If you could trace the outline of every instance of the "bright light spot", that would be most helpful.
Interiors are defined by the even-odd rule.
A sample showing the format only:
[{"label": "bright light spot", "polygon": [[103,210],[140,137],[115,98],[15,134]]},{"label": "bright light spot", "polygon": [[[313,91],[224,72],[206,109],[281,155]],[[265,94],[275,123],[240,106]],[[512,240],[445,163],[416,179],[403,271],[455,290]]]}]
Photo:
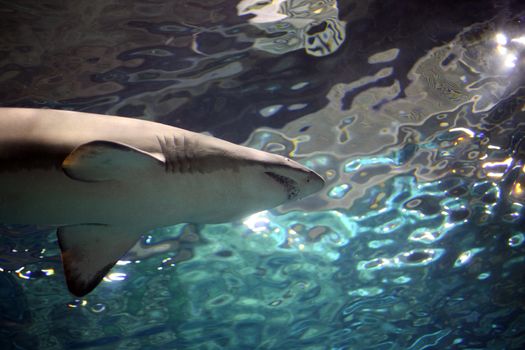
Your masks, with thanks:
[{"label": "bright light spot", "polygon": [[125,273],[113,272],[115,273],[111,273],[104,277],[104,281],[109,282],[121,281],[125,279],[127,275]]},{"label": "bright light spot", "polygon": [[273,105],[263,108],[258,112],[264,117],[268,117],[272,116],[278,112],[282,109],[283,105],[279,104],[280,105]]},{"label": "bright light spot", "polygon": [[509,68],[513,68],[516,66],[517,56],[514,54],[508,54],[505,58],[505,59],[504,63],[505,67]]},{"label": "bright light spot", "polygon": [[68,307],[71,308],[78,308],[78,307],[87,305],[87,300],[80,300],[76,299],[75,301],[67,304]]},{"label": "bright light spot", "polygon": [[268,230],[268,226],[270,222],[270,221],[267,217],[268,211],[264,211],[257,213],[250,216],[245,220],[244,219],[243,224],[249,228],[251,230],[256,233],[259,233]]},{"label": "bright light spot", "polygon": [[301,243],[302,244],[299,244],[298,248],[300,249],[298,250],[302,250],[301,251],[305,249],[305,245]]},{"label": "bright light spot", "polygon": [[508,38],[502,33],[498,33],[497,35],[496,33],[495,39],[496,43],[500,45],[506,45],[508,41]]},{"label": "bright light spot", "polygon": [[496,51],[497,49],[497,52],[501,55],[506,55],[508,53],[508,49],[506,47],[502,46],[497,46]]},{"label": "bright light spot", "polygon": [[492,167],[502,166],[505,165],[506,167],[510,166],[513,160],[513,158],[511,157],[509,157],[504,160],[505,161],[497,162],[485,162],[482,166],[483,168]]},{"label": "bright light spot", "polygon": [[414,232],[410,235],[409,240],[414,241],[418,241],[427,244],[429,244],[437,240],[437,237],[432,232],[428,231],[422,231],[418,232]]},{"label": "bright light spot", "polygon": [[473,137],[475,136],[475,133],[471,130],[466,128],[460,127],[456,127],[458,128],[453,128],[449,130],[450,132],[459,131],[466,133],[468,136]]},{"label": "bright light spot", "polygon": [[523,36],[511,39],[512,42],[516,42],[522,45],[525,45],[525,35]]},{"label": "bright light spot", "polygon": [[30,270],[29,272],[28,270],[27,275],[25,275],[21,272],[17,272],[18,277],[20,278],[29,280],[30,279],[29,274],[30,276]]},{"label": "bright light spot", "polygon": [[53,268],[49,268],[51,269],[42,269],[42,273],[43,271],[46,276],[50,276],[55,274],[55,272]]},{"label": "bright light spot", "polygon": [[331,198],[340,199],[346,195],[350,189],[350,185],[348,184],[342,184],[332,188],[328,194]]},{"label": "bright light spot", "polygon": [[498,179],[502,177],[503,177],[504,173],[490,172],[488,172],[487,175],[489,177]]},{"label": "bright light spot", "polygon": [[489,149],[493,149],[500,150],[501,148],[501,147],[493,145],[489,145],[488,147]]},{"label": "bright light spot", "polygon": [[116,265],[122,266],[127,265],[131,263],[132,263],[132,261],[124,260],[120,260],[118,261],[117,261]]},{"label": "bright light spot", "polygon": [[472,260],[473,256],[482,251],[483,251],[483,248],[474,248],[461,253],[454,263],[454,267],[458,267],[462,266],[466,264]]},{"label": "bright light spot", "polygon": [[522,188],[520,183],[516,183],[515,187],[514,188],[514,193],[519,195],[523,193],[523,188]]}]

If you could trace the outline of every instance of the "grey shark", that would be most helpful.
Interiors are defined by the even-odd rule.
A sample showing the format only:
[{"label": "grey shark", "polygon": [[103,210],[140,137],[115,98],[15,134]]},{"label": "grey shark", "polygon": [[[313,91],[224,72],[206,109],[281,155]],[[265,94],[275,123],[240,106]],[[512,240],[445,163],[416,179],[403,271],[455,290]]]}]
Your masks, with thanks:
[{"label": "grey shark", "polygon": [[73,295],[82,296],[93,290],[121,256],[125,254],[143,234],[155,228],[182,223],[218,223],[230,221],[307,196],[320,190],[324,184],[323,178],[303,165],[284,157],[237,145],[209,136],[153,122],[130,118],[46,109],[0,108],[0,222],[8,224],[44,224],[57,226],[57,234],[68,288]]}]

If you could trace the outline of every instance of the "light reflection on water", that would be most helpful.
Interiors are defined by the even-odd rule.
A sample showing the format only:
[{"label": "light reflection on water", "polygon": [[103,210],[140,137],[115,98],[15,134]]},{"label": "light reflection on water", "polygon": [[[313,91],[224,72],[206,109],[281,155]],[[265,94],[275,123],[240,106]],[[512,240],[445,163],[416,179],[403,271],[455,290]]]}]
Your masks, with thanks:
[{"label": "light reflection on water", "polygon": [[[199,226],[183,224],[150,232],[123,258],[93,293],[79,300],[66,293],[54,232],[49,228],[3,226],[0,246],[1,348],[93,348],[320,349],[522,348],[525,321],[523,295],[525,175],[525,88],[523,78],[524,7],[498,18],[470,8],[460,17],[463,28],[450,29],[453,34],[435,39],[448,17],[432,22],[439,8],[408,15],[409,3],[385,3],[383,12],[374,0],[357,3],[289,1],[220,3],[207,7],[184,1],[187,10],[171,11],[172,2],[140,2],[129,5],[61,9],[32,5],[12,7],[12,12],[27,22],[18,33],[0,38],[1,80],[13,88],[0,90],[2,104],[55,107],[122,115],[141,116],[235,140],[253,147],[292,156],[325,176],[328,185],[321,193],[295,205],[259,213],[232,224]],[[54,38],[57,23],[70,30],[47,47],[35,44],[33,13],[45,13],[56,22],[44,22],[40,30]],[[380,32],[398,8],[403,15],[397,31]],[[421,20],[417,30],[403,31],[403,25]],[[83,18],[91,13],[90,21],[73,23],[67,18]]]}]

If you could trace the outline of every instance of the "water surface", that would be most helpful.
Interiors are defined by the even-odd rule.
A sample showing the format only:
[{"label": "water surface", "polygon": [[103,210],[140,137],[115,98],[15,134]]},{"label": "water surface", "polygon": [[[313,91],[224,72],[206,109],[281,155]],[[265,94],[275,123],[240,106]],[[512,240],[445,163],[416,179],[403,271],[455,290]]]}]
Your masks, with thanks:
[{"label": "water surface", "polygon": [[45,107],[143,118],[193,130],[291,157],[315,169],[327,179],[325,191],[293,205],[255,214],[235,223],[199,226],[183,224],[150,232],[123,258],[94,292],[79,300],[67,293],[54,231],[44,227],[2,225],[0,240],[0,349],[522,349],[525,345],[525,210],[525,6],[519,1],[319,1],[297,0],[259,1],[47,1],[0,1],[0,104],[4,106]]}]

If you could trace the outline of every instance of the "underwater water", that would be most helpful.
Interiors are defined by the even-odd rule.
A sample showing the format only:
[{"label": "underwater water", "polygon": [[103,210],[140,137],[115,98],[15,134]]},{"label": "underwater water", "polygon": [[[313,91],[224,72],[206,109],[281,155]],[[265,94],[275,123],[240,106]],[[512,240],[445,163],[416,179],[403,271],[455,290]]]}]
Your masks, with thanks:
[{"label": "underwater water", "polygon": [[79,300],[67,292],[55,232],[47,227],[0,225],[0,349],[381,349],[525,349],[525,3],[519,1],[315,0],[216,0],[0,1],[0,7],[0,106],[62,109],[143,118],[211,135],[291,157],[316,170],[328,182],[322,192],[290,205],[255,214],[240,221],[218,225],[182,224],[145,233],[143,239],[120,261],[93,292]]}]

